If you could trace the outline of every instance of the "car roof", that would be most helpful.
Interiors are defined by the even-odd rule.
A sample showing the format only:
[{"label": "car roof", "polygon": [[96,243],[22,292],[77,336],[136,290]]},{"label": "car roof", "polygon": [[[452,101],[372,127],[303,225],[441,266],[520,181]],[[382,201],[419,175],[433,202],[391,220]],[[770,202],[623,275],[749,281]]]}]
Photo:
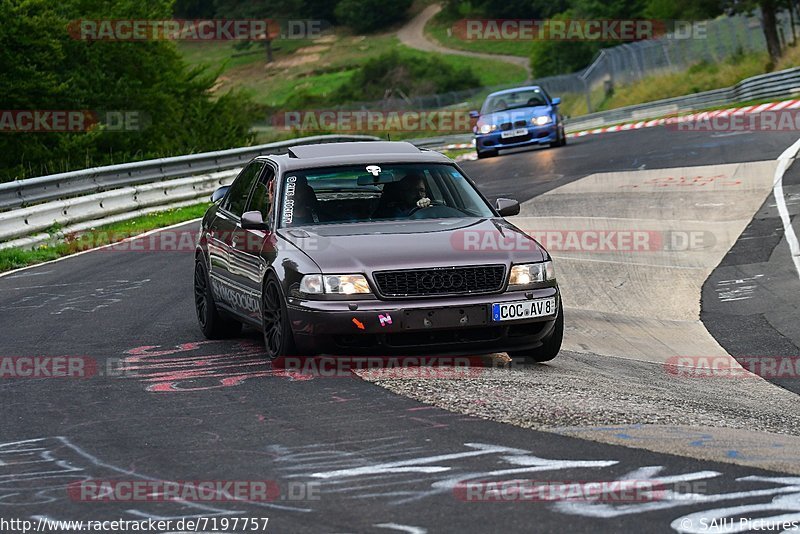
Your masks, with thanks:
[{"label": "car roof", "polygon": [[279,155],[259,156],[260,159],[269,159],[277,163],[285,171],[319,167],[370,164],[403,163],[454,163],[450,159],[440,153],[419,148],[407,142],[368,141],[366,142],[353,142],[331,143],[298,146],[289,148],[287,155]]},{"label": "car roof", "polygon": [[540,86],[525,86],[523,87],[518,87],[494,92],[488,95],[487,98],[498,95],[507,94],[528,90],[533,90],[544,91]]}]

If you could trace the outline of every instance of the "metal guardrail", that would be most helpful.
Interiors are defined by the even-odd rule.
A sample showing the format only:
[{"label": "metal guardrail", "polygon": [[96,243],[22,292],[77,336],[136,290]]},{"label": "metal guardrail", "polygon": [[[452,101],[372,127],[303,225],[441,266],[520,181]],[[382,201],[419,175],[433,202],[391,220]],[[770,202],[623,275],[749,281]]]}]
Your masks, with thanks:
[{"label": "metal guardrail", "polygon": [[307,144],[348,141],[371,141],[379,139],[373,136],[355,135],[326,135],[309,137],[250,147],[165,158],[81,170],[9,182],[0,184],[0,210],[23,207],[36,203],[106,191],[122,187],[227,170],[240,167],[257,155],[285,153],[288,147]]},{"label": "metal guardrail", "polygon": [[[289,147],[305,144],[363,140],[374,141],[380,138],[364,135],[327,135],[309,137],[265,145],[101,167],[22,180],[0,184],[0,209],[21,208],[0,213],[0,240],[30,235],[56,224],[69,224],[154,206],[158,206],[201,197],[220,184],[222,178],[230,180],[236,173],[232,172],[257,155],[285,153]],[[732,87],[661,100],[584,116],[566,122],[567,131],[573,132],[633,120],[653,119],[673,114],[749,100],[785,97],[800,92],[800,66],[746,79]],[[418,146],[429,148],[442,147],[455,142],[467,142],[471,134],[459,134],[410,141]]]},{"label": "metal guardrail", "polygon": [[45,231],[55,225],[66,227],[78,223],[101,220],[127,213],[132,216],[149,208],[160,207],[167,208],[173,205],[190,201],[199,202],[208,198],[220,186],[229,184],[239,172],[239,168],[191,177],[167,180],[134,186],[128,186],[107,191],[61,200],[47,202],[29,207],[0,212],[0,249],[9,244],[2,241],[34,235]]},{"label": "metal guardrail", "polygon": [[787,97],[800,92],[800,66],[777,72],[759,75],[746,79],[731,87],[660,100],[638,105],[624,107],[602,112],[590,114],[567,120],[565,124],[569,131],[578,131],[633,120],[653,119],[681,112],[688,112],[706,108],[731,104],[743,101]]}]

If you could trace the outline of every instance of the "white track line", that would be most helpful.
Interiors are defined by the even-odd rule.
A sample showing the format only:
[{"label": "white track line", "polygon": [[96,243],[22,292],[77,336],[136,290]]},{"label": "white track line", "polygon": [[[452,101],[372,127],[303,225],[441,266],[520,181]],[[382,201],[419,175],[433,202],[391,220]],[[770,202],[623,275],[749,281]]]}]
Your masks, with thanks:
[{"label": "white track line", "polygon": [[784,227],[784,234],[790,249],[792,258],[799,277],[800,277],[800,244],[794,230],[788,211],[784,196],[782,179],[785,173],[800,149],[800,138],[795,143],[784,151],[779,157],[774,179],[773,192],[778,210]]},{"label": "white track line", "polygon": [[23,267],[2,273],[0,273],[0,278],[6,277],[27,270],[63,261],[90,253],[94,252],[135,240],[163,231],[172,229],[192,223],[200,222],[202,218],[196,218],[168,226],[155,229],[133,236],[129,237],[117,242],[107,244],[97,248],[93,248],[57,258],[52,260]]}]

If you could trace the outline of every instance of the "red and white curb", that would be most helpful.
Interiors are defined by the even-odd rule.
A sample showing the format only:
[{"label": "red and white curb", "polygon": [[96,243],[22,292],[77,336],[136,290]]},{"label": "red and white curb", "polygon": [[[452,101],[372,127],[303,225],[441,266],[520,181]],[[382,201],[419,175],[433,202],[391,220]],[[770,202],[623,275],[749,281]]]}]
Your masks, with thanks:
[{"label": "red and white curb", "polygon": [[[575,138],[606,133],[635,130],[670,124],[707,120],[719,117],[734,116],[760,113],[769,111],[794,110],[800,108],[800,100],[795,99],[783,101],[711,111],[694,113],[685,115],[668,117],[620,124],[612,126],[567,133],[567,138]],[[447,150],[473,148],[474,143],[451,144],[436,150]],[[475,152],[456,156],[455,161],[472,161],[478,159]]]},{"label": "red and white curb", "polygon": [[712,111],[658,119],[621,124],[613,126],[568,133],[567,138],[573,138],[606,133],[640,129],[669,124],[706,120],[718,117],[759,113],[770,111],[790,110],[800,108],[800,100],[788,100],[784,101]]}]

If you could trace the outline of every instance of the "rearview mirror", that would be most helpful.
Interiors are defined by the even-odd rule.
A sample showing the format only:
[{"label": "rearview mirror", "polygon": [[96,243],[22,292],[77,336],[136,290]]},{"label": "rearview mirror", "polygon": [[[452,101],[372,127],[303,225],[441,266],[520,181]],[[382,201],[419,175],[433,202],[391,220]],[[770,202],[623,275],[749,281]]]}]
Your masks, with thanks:
[{"label": "rearview mirror", "polygon": [[211,197],[211,203],[215,203],[219,201],[224,197],[228,190],[230,186],[223,186],[214,191],[214,192]]},{"label": "rearview mirror", "polygon": [[469,117],[473,119],[476,119],[480,117],[479,111],[473,110],[469,112]]},{"label": "rearview mirror", "polygon": [[504,217],[518,215],[520,212],[520,205],[518,201],[512,199],[504,198],[498,198],[496,201],[496,208],[500,216]]},{"label": "rearview mirror", "polygon": [[561,101],[561,99],[560,97],[556,97],[552,99],[552,104],[553,106],[557,106],[560,105]]},{"label": "rearview mirror", "polygon": [[357,186],[365,186],[372,185],[385,184],[397,181],[395,177],[392,172],[380,172],[377,176],[373,175],[362,175],[358,176],[357,181]]},{"label": "rearview mirror", "polygon": [[243,214],[241,220],[242,229],[253,230],[269,231],[269,227],[268,223],[264,222],[262,215],[259,211],[250,211]]}]

